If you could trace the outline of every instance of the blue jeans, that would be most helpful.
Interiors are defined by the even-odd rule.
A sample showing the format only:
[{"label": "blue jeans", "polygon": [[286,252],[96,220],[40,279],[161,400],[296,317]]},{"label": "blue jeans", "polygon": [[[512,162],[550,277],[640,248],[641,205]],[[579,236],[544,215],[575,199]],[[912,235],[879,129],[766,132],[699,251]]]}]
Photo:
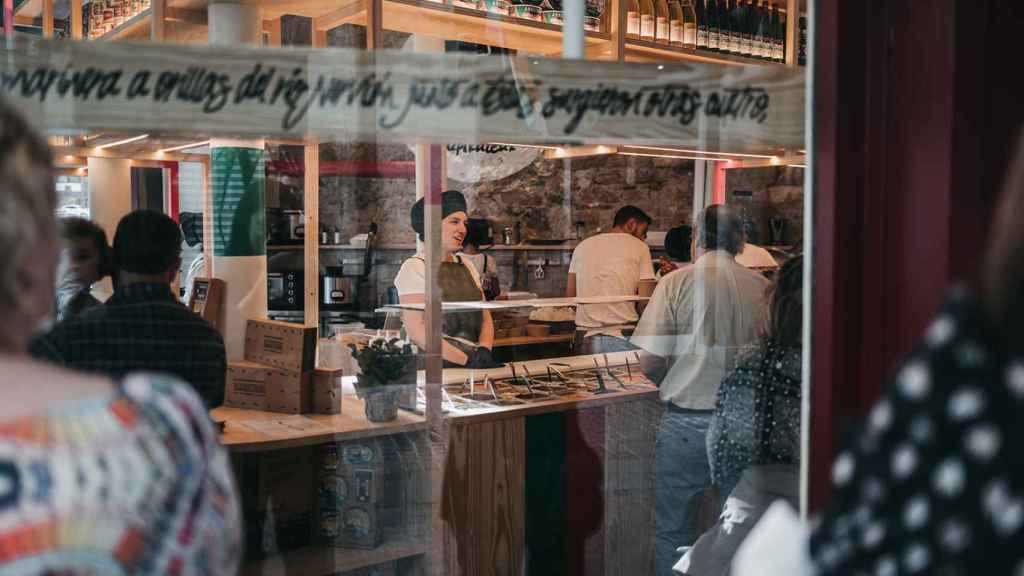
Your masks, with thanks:
[{"label": "blue jeans", "polygon": [[660,576],[673,576],[672,567],[679,557],[677,547],[693,545],[699,535],[697,523],[704,493],[711,486],[710,471],[706,445],[706,439],[712,411],[679,411],[671,409],[664,412],[657,436],[655,450],[655,522],[656,526],[655,559],[655,575]]}]

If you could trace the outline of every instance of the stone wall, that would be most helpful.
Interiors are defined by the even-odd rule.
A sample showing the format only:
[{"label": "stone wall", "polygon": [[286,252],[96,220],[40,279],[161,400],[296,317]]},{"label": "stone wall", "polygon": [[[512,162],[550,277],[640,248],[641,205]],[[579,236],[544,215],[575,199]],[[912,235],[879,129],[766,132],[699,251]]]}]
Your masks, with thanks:
[{"label": "stone wall", "polygon": [[[758,233],[757,244],[770,244],[770,218],[782,218],[785,223],[782,234],[782,246],[797,246],[801,244],[803,236],[804,206],[803,184],[804,170],[796,167],[774,167],[726,170],[727,203],[742,207],[755,224]],[[751,192],[749,199],[744,195],[736,192]]]}]

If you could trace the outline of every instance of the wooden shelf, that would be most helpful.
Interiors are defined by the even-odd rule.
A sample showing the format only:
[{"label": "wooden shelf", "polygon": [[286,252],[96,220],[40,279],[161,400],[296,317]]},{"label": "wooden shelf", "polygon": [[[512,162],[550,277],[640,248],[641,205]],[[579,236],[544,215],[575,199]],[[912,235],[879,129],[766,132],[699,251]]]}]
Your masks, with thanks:
[{"label": "wooden shelf", "polygon": [[574,334],[558,334],[541,337],[532,337],[528,336],[504,338],[500,339],[495,339],[493,343],[493,348],[514,346],[570,342],[573,338]]},{"label": "wooden shelf", "polygon": [[[432,37],[469,42],[546,55],[560,55],[562,50],[562,34],[560,26],[489,13],[482,11],[430,2],[418,2],[414,0],[385,0],[383,4],[383,29],[423,35]],[[586,32],[585,43],[590,46],[600,45],[610,42],[608,33]]]},{"label": "wooden shelf", "polygon": [[117,27],[113,30],[95,39],[98,41],[111,41],[134,37],[138,36],[149,37],[150,24],[152,13],[151,8],[137,14]]},{"label": "wooden shelf", "polygon": [[[233,452],[255,452],[314,445],[326,442],[346,440],[425,430],[428,425],[423,417],[404,411],[399,411],[398,420],[386,423],[373,423],[366,420],[363,401],[354,395],[345,395],[342,400],[342,413],[335,415],[293,415],[221,406],[210,411],[211,418],[217,422],[225,422],[225,428],[220,437],[221,444]],[[304,430],[297,427],[269,430],[251,428],[248,423],[271,424],[276,420],[286,424],[297,423],[310,427]]]},{"label": "wooden shelf", "polygon": [[308,576],[322,576],[359,569],[382,563],[425,554],[427,550],[426,543],[409,537],[388,541],[372,550],[344,549],[312,546],[285,553],[278,557],[250,563],[243,567],[242,575],[259,575],[264,573],[264,563],[269,562],[278,562],[287,567],[287,573]]},{"label": "wooden shelf", "polygon": [[755,65],[760,66],[789,68],[785,64],[740,56],[683,48],[646,40],[626,39],[625,44],[625,55],[627,61],[654,61],[675,60],[699,62],[735,66]]}]

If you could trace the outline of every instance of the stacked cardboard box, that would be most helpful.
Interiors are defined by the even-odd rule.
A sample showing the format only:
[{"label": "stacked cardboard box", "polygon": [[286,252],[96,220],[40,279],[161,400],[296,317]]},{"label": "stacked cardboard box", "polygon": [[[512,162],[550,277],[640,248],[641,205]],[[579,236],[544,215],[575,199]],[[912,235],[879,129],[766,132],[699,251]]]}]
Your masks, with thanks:
[{"label": "stacked cardboard box", "polygon": [[313,406],[312,373],[314,368],[317,328],[276,321],[251,319],[247,321],[244,355],[245,361],[228,362],[224,405],[242,408],[297,414],[309,413]]}]

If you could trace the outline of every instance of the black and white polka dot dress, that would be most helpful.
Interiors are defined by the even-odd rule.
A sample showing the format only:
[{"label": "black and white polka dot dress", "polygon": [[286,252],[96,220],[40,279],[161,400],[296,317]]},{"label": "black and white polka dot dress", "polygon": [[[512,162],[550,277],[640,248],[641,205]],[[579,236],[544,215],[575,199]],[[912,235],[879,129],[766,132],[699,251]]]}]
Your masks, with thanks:
[{"label": "black and white polka dot dress", "polygon": [[811,554],[818,574],[859,574],[883,576],[910,574],[967,575],[1024,574],[1024,358],[1011,358],[1001,351],[995,331],[977,302],[961,289],[956,289],[929,328],[921,344],[901,368],[893,381],[833,465],[834,498],[812,533]]}]

